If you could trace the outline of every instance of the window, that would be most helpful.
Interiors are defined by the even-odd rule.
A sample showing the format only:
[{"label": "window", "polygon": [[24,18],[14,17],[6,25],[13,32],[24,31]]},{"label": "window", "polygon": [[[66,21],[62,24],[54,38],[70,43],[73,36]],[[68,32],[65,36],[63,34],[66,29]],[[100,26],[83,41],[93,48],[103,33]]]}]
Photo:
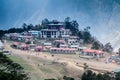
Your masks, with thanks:
[{"label": "window", "polygon": [[56,35],[56,32],[54,32],[54,35]]},{"label": "window", "polygon": [[53,50],[56,52],[56,49]]},{"label": "window", "polygon": [[43,31],[42,34],[43,36]]}]

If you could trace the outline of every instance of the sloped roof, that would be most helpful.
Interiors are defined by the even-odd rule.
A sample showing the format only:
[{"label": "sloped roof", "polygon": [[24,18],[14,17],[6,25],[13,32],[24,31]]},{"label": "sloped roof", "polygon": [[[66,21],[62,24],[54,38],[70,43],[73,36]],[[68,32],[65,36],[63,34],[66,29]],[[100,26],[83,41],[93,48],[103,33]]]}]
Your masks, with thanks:
[{"label": "sloped roof", "polygon": [[13,42],[13,45],[19,45],[19,43],[17,42]]},{"label": "sloped roof", "polygon": [[44,46],[38,46],[35,48],[40,49],[44,48],[42,47]]},{"label": "sloped roof", "polygon": [[88,52],[92,53],[103,54],[105,52],[98,50],[88,49],[84,49],[83,52]]}]

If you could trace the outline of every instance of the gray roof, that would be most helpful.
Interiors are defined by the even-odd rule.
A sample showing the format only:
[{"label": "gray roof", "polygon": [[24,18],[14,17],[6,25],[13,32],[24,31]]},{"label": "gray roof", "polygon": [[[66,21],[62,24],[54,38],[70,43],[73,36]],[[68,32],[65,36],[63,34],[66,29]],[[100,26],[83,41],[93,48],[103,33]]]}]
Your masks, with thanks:
[{"label": "gray roof", "polygon": [[59,31],[56,29],[41,29],[41,31]]},{"label": "gray roof", "polygon": [[65,24],[61,23],[55,24],[53,23],[51,23],[47,25],[55,26],[54,25],[60,26]]}]

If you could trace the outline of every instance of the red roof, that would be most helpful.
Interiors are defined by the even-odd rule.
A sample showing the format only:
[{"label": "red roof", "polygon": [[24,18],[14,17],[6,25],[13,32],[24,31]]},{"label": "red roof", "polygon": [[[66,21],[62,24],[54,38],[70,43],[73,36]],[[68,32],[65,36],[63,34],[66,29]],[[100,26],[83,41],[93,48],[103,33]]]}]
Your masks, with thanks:
[{"label": "red roof", "polygon": [[60,27],[60,30],[65,30],[65,28],[64,27]]},{"label": "red roof", "polygon": [[26,44],[22,44],[21,47],[28,47]]},{"label": "red roof", "polygon": [[44,47],[42,46],[38,46],[35,48],[41,49]]},{"label": "red roof", "polygon": [[19,43],[17,42],[13,42],[13,45],[19,45]]},{"label": "red roof", "polygon": [[98,50],[88,49],[84,49],[83,52],[88,52],[92,53],[103,54],[105,52]]}]

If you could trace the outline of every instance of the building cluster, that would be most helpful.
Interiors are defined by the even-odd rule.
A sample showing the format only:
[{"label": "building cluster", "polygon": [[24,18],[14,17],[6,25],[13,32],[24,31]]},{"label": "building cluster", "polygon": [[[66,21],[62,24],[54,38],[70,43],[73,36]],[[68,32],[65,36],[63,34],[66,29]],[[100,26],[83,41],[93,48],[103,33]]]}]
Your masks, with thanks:
[{"label": "building cluster", "polygon": [[[91,52],[91,50],[86,50],[88,51],[84,50],[87,48],[85,46],[81,46],[81,43],[83,43],[83,40],[80,40],[78,36],[71,36],[71,32],[70,29],[66,29],[64,23],[60,22],[54,23],[55,22],[51,23],[50,23],[45,26],[47,26],[46,29],[42,29],[39,31],[35,31],[31,30],[27,32],[19,33],[15,33],[5,34],[5,38],[8,39],[16,41],[12,44],[12,45],[17,48],[24,50],[34,49],[34,51],[48,51],[52,53],[71,53],[75,54],[77,51],[81,51],[86,54],[83,55],[95,56],[93,57],[99,57],[103,56],[103,53],[97,52],[98,51]],[[32,43],[30,44],[26,44],[24,43],[28,41],[31,41]],[[35,43],[32,42],[34,41],[37,40],[37,42],[39,42],[42,44]],[[20,43],[21,42],[23,43]]]},{"label": "building cluster", "polygon": [[71,31],[69,29],[65,29],[65,27],[64,23],[60,22],[56,23],[51,23],[47,25],[47,29],[41,29],[40,33],[40,37],[43,38],[67,38],[71,35]]},{"label": "building cluster", "polygon": [[19,33],[15,33],[5,34],[6,37],[11,39],[15,39],[22,40],[34,38],[43,38],[41,39],[45,38],[43,39],[50,38],[54,38],[52,39],[59,38],[65,38],[63,39],[68,38],[69,38],[71,34],[71,33],[70,29],[65,29],[65,27],[64,23],[60,22],[56,22],[58,23],[50,23],[45,26],[47,26],[46,29],[42,29],[39,31],[35,31],[31,30],[27,32]]}]

